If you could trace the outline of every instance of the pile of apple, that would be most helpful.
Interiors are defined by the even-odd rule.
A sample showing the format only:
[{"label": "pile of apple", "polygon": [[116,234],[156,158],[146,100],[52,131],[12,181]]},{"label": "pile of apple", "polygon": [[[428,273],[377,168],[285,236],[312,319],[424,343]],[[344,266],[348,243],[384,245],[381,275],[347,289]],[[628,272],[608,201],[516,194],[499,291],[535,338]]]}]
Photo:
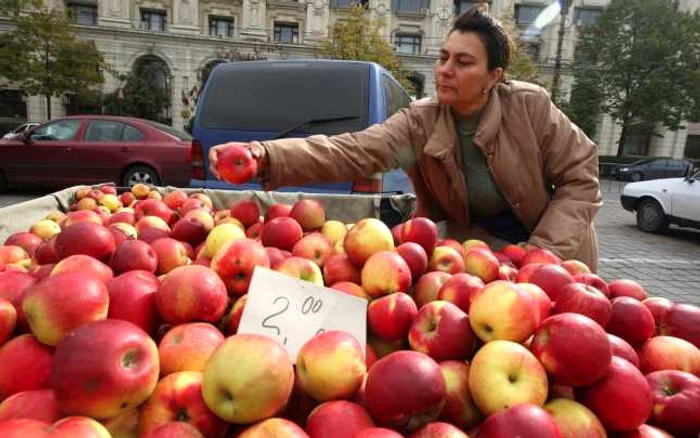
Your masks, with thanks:
[{"label": "pile of apple", "polygon": [[[510,245],[494,252],[483,241],[439,239],[436,225],[427,218],[414,218],[391,229],[373,217],[350,224],[328,219],[321,203],[303,199],[292,205],[275,204],[262,213],[254,201],[238,201],[228,208],[216,208],[207,195],[176,190],[165,194],[139,184],[121,195],[111,186],[78,189],[69,212],[52,212],[23,232],[14,233],[0,247],[0,437],[331,437],[335,438],[410,437],[548,438],[553,437],[700,437],[700,308],[649,296],[640,283],[622,278],[607,282],[578,260],[562,260],[550,251]],[[345,331],[325,331],[306,342],[295,359],[274,338],[237,332],[253,271],[260,266],[368,300],[368,341],[365,347]]]}]

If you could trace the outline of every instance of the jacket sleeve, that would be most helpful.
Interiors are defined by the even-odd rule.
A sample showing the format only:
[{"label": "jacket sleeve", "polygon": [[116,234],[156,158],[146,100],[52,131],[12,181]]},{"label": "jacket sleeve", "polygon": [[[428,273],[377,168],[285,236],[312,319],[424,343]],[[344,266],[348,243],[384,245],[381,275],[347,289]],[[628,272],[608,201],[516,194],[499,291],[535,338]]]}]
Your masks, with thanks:
[{"label": "jacket sleeve", "polygon": [[282,186],[299,185],[322,182],[339,182],[356,179],[400,167],[409,168],[415,161],[415,152],[413,146],[419,125],[410,108],[405,108],[395,114],[383,123],[373,125],[362,131],[331,136],[315,135],[305,138],[291,138],[262,142],[269,157],[269,174],[264,184],[266,189],[273,190]]},{"label": "jacket sleeve", "polygon": [[602,199],[598,174],[598,163],[597,146],[586,136],[584,132],[569,120],[565,114],[554,105],[546,92],[542,91],[530,107],[533,112],[532,117],[540,147],[543,165],[543,176],[547,184],[552,186],[552,195],[548,205],[531,236],[530,243],[549,249],[565,259],[572,258],[576,255],[595,215],[602,205]]}]

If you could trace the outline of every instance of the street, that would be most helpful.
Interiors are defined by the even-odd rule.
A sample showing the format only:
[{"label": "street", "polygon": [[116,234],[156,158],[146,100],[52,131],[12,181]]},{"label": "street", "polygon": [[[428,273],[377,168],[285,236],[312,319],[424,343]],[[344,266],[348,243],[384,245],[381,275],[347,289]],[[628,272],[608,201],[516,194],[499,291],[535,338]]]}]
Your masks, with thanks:
[{"label": "street", "polygon": [[[598,233],[600,258],[598,274],[608,281],[619,278],[626,278],[638,281],[642,284],[650,295],[662,296],[678,302],[700,305],[700,231],[688,229],[672,228],[664,235],[654,235],[643,232],[637,228],[634,214],[623,209],[619,201],[619,195],[624,183],[603,180],[602,187],[605,202],[595,219]],[[0,207],[32,199],[45,193],[15,193],[0,195]]]}]

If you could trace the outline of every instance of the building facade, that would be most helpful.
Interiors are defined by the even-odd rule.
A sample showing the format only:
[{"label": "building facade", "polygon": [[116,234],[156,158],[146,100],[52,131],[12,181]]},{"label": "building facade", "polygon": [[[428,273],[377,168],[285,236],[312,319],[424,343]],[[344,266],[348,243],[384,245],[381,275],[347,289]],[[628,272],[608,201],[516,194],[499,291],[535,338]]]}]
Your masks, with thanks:
[{"label": "building facade", "polygon": [[[319,43],[328,39],[330,26],[345,16],[351,5],[362,2],[371,16],[384,19],[382,34],[394,47],[405,68],[420,81],[425,95],[431,95],[434,88],[433,66],[437,53],[456,15],[482,1],[478,0],[48,0],[50,7],[64,7],[75,22],[77,37],[94,41],[115,74],[105,74],[102,94],[115,92],[123,85],[116,76],[125,75],[148,63],[161,64],[163,73],[160,83],[171,97],[167,117],[175,128],[182,128],[192,112],[192,102],[186,97],[199,85],[213,65],[231,58],[231,54],[262,57],[269,59],[313,58],[319,56]],[[580,28],[595,21],[610,0],[567,0],[570,6],[563,28],[563,38],[559,38],[561,15],[555,0],[492,0],[487,2],[495,15],[514,18],[520,42],[540,65],[543,83],[552,83],[559,45],[563,94],[573,81],[569,70]],[[666,132],[660,127],[663,136],[640,140],[639,155],[683,157],[688,143],[697,142],[700,154],[700,124],[688,124],[687,129],[675,132]],[[44,121],[46,117],[45,100],[38,96],[25,97],[9,83],[0,92],[0,108],[6,117],[9,113],[30,121]],[[620,128],[609,117],[601,116],[599,129],[594,139],[599,145],[601,155],[615,155]],[[59,116],[72,112],[70,98],[52,99],[52,115]],[[700,9],[700,0],[680,0],[680,6],[688,10]],[[11,29],[9,20],[0,17],[0,31]]]}]

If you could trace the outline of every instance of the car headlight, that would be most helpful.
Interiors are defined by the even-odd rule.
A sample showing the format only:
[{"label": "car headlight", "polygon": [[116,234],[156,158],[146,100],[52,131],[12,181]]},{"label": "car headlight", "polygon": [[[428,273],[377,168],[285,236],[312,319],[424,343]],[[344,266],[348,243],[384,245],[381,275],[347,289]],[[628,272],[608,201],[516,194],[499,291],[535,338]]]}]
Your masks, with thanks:
[{"label": "car headlight", "polygon": [[622,169],[621,167],[619,171],[622,172],[628,172],[629,170],[629,168],[627,167],[623,167]]}]

